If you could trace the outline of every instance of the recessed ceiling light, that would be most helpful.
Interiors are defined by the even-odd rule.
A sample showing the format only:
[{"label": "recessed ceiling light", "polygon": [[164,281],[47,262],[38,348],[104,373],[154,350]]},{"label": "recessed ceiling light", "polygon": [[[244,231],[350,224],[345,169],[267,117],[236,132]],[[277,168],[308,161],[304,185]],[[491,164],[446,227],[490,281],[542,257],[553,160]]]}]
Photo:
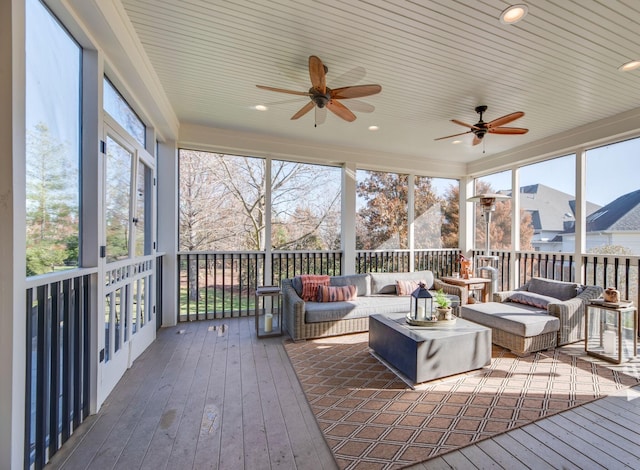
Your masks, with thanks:
[{"label": "recessed ceiling light", "polygon": [[266,106],[262,105],[256,105],[254,108],[259,111],[266,111],[268,108]]},{"label": "recessed ceiling light", "polygon": [[528,11],[528,7],[523,4],[516,4],[518,5],[513,5],[502,11],[500,18],[501,23],[506,24],[512,24],[516,23],[525,17]]},{"label": "recessed ceiling light", "polygon": [[463,141],[459,140],[456,140],[452,141],[452,144],[459,144]]},{"label": "recessed ceiling light", "polygon": [[367,128],[371,131],[375,131],[379,130],[379,127],[375,125],[372,125]]},{"label": "recessed ceiling light", "polygon": [[628,62],[627,62],[619,67],[618,68],[619,71],[623,71],[623,72],[635,70],[635,69],[640,68],[640,60],[633,60]]}]

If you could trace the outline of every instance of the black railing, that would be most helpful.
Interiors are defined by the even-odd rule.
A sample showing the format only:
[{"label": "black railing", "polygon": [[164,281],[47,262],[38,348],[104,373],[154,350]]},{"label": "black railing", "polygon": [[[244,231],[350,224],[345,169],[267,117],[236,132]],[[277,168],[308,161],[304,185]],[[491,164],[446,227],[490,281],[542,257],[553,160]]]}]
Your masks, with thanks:
[{"label": "black railing", "polygon": [[[271,273],[265,273],[265,254],[261,252],[183,252],[178,254],[179,278],[179,292],[178,321],[186,321],[246,316],[255,315],[255,289],[270,279],[271,284],[279,285],[281,280],[303,274],[318,274],[339,275],[343,273],[343,256],[341,251],[279,251],[271,253]],[[358,251],[356,257],[356,272],[406,272],[410,270],[411,251],[407,250],[389,250],[387,251]],[[448,275],[458,270],[458,262],[459,250],[414,250],[414,270],[432,270],[437,277]]]},{"label": "black railing", "polygon": [[360,250],[356,252],[356,260],[355,267],[356,273],[379,272],[406,272],[410,271],[410,262],[411,252],[408,250]]},{"label": "black railing", "polygon": [[342,272],[342,251],[278,251],[272,253],[272,284],[279,285],[282,279],[292,278],[297,275],[304,274],[315,274],[340,275]]},{"label": "black railing", "polygon": [[160,329],[162,325],[163,311],[163,304],[162,300],[163,294],[163,265],[164,255],[157,255],[156,258],[156,267],[155,288],[156,300],[155,304],[156,326],[156,330]]},{"label": "black railing", "polygon": [[640,257],[636,256],[586,255],[583,258],[583,272],[585,283],[599,285],[604,288],[613,287],[620,291],[621,297],[625,300],[632,300],[636,305],[640,304]]},{"label": "black railing", "polygon": [[[566,253],[522,252],[493,251],[490,255],[498,257],[498,264],[499,290],[507,290],[517,288],[533,277],[541,277],[555,280],[576,282],[580,277],[586,285],[598,285],[604,288],[613,287],[620,291],[623,298],[627,300],[633,300],[637,305],[640,301],[640,257],[636,256],[604,255],[583,255],[581,259],[582,263],[582,276],[578,276],[575,255]],[[515,267],[519,273],[514,286],[510,284],[512,264],[512,256],[515,256]],[[474,251],[473,256],[483,255],[483,251]]]},{"label": "black railing", "polygon": [[459,272],[460,268],[459,257],[461,252],[457,249],[444,249],[440,250],[414,250],[415,259],[414,264],[414,270],[418,271],[423,270],[431,270],[437,278],[451,275],[455,272]]},{"label": "black railing", "polygon": [[178,288],[179,296],[178,321],[188,321],[253,315],[255,307],[255,290],[258,285],[264,285],[264,270],[265,254],[261,252],[189,252],[178,254],[178,267],[179,271]]},{"label": "black railing", "polygon": [[88,270],[75,270],[40,278],[29,279],[26,294],[26,326],[27,336],[25,402],[25,448],[24,467],[41,469],[89,414],[90,340],[90,316],[89,311],[92,273]]}]

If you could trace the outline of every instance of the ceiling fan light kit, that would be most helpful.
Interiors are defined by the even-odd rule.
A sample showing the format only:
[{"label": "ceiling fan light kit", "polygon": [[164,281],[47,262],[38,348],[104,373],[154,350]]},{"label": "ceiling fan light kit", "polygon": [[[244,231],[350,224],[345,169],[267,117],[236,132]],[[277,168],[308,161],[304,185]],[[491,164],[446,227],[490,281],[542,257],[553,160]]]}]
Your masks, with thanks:
[{"label": "ceiling fan light kit", "polygon": [[[351,122],[356,120],[355,114],[339,101],[344,99],[359,98],[376,94],[381,91],[381,86],[376,84],[350,86],[333,89],[326,86],[326,75],[328,69],[317,56],[313,55],[309,57],[309,73],[312,87],[306,92],[301,92],[259,85],[255,85],[259,88],[276,92],[305,96],[311,100],[290,118],[293,120],[298,119],[309,112],[312,109],[327,109],[337,116],[346,121]],[[318,122],[316,112],[316,125],[325,121]]]}]

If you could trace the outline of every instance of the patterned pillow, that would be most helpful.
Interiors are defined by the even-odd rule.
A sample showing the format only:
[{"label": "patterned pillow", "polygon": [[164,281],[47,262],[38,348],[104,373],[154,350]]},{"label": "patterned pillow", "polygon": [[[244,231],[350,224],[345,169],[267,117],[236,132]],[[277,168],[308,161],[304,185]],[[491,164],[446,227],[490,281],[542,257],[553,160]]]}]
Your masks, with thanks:
[{"label": "patterned pillow", "polygon": [[411,294],[418,288],[420,283],[426,284],[426,280],[396,280],[396,291],[397,295],[402,296]]},{"label": "patterned pillow", "polygon": [[317,300],[319,302],[333,302],[354,300],[357,296],[357,287],[353,285],[348,285],[346,286],[319,286]]},{"label": "patterned pillow", "polygon": [[318,287],[321,286],[329,286],[330,281],[330,277],[327,275],[301,275],[302,289],[302,293],[301,298],[305,301],[314,301],[317,299]]},{"label": "patterned pillow", "polygon": [[550,303],[557,303],[558,299],[556,298],[530,292],[521,291],[523,292],[516,292],[509,296],[508,301],[516,303],[519,303],[545,309],[545,311]]}]

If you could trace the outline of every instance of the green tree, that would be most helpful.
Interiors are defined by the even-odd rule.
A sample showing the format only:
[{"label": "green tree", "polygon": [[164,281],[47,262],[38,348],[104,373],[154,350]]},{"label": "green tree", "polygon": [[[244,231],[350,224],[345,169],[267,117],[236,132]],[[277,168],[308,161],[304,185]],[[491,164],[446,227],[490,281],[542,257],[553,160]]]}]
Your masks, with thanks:
[{"label": "green tree", "polygon": [[442,244],[443,248],[459,248],[459,200],[460,194],[459,189],[459,185],[450,185],[445,191],[442,201],[442,209],[444,218],[441,231],[442,235]]},{"label": "green tree", "polygon": [[[356,249],[376,249],[381,247],[398,248],[408,248],[408,176],[385,172],[368,171],[366,176],[357,186],[357,196],[366,203],[357,213],[356,228]],[[417,177],[414,186],[414,217],[416,229],[414,233],[418,247],[433,248],[441,246],[440,230],[443,224],[442,201],[435,192],[432,186],[432,177]]]},{"label": "green tree", "polygon": [[356,248],[365,250],[385,247],[392,248],[408,248],[408,218],[407,214],[408,194],[408,176],[386,172],[368,171],[365,179],[357,184],[357,195],[365,202],[365,206],[358,210],[358,215],[356,234]]},{"label": "green tree", "polygon": [[35,275],[49,272],[62,265],[78,265],[77,251],[79,231],[78,210],[78,194],[77,165],[71,161],[68,146],[56,141],[45,124],[40,123],[27,133],[26,146],[26,241],[27,275]]}]

